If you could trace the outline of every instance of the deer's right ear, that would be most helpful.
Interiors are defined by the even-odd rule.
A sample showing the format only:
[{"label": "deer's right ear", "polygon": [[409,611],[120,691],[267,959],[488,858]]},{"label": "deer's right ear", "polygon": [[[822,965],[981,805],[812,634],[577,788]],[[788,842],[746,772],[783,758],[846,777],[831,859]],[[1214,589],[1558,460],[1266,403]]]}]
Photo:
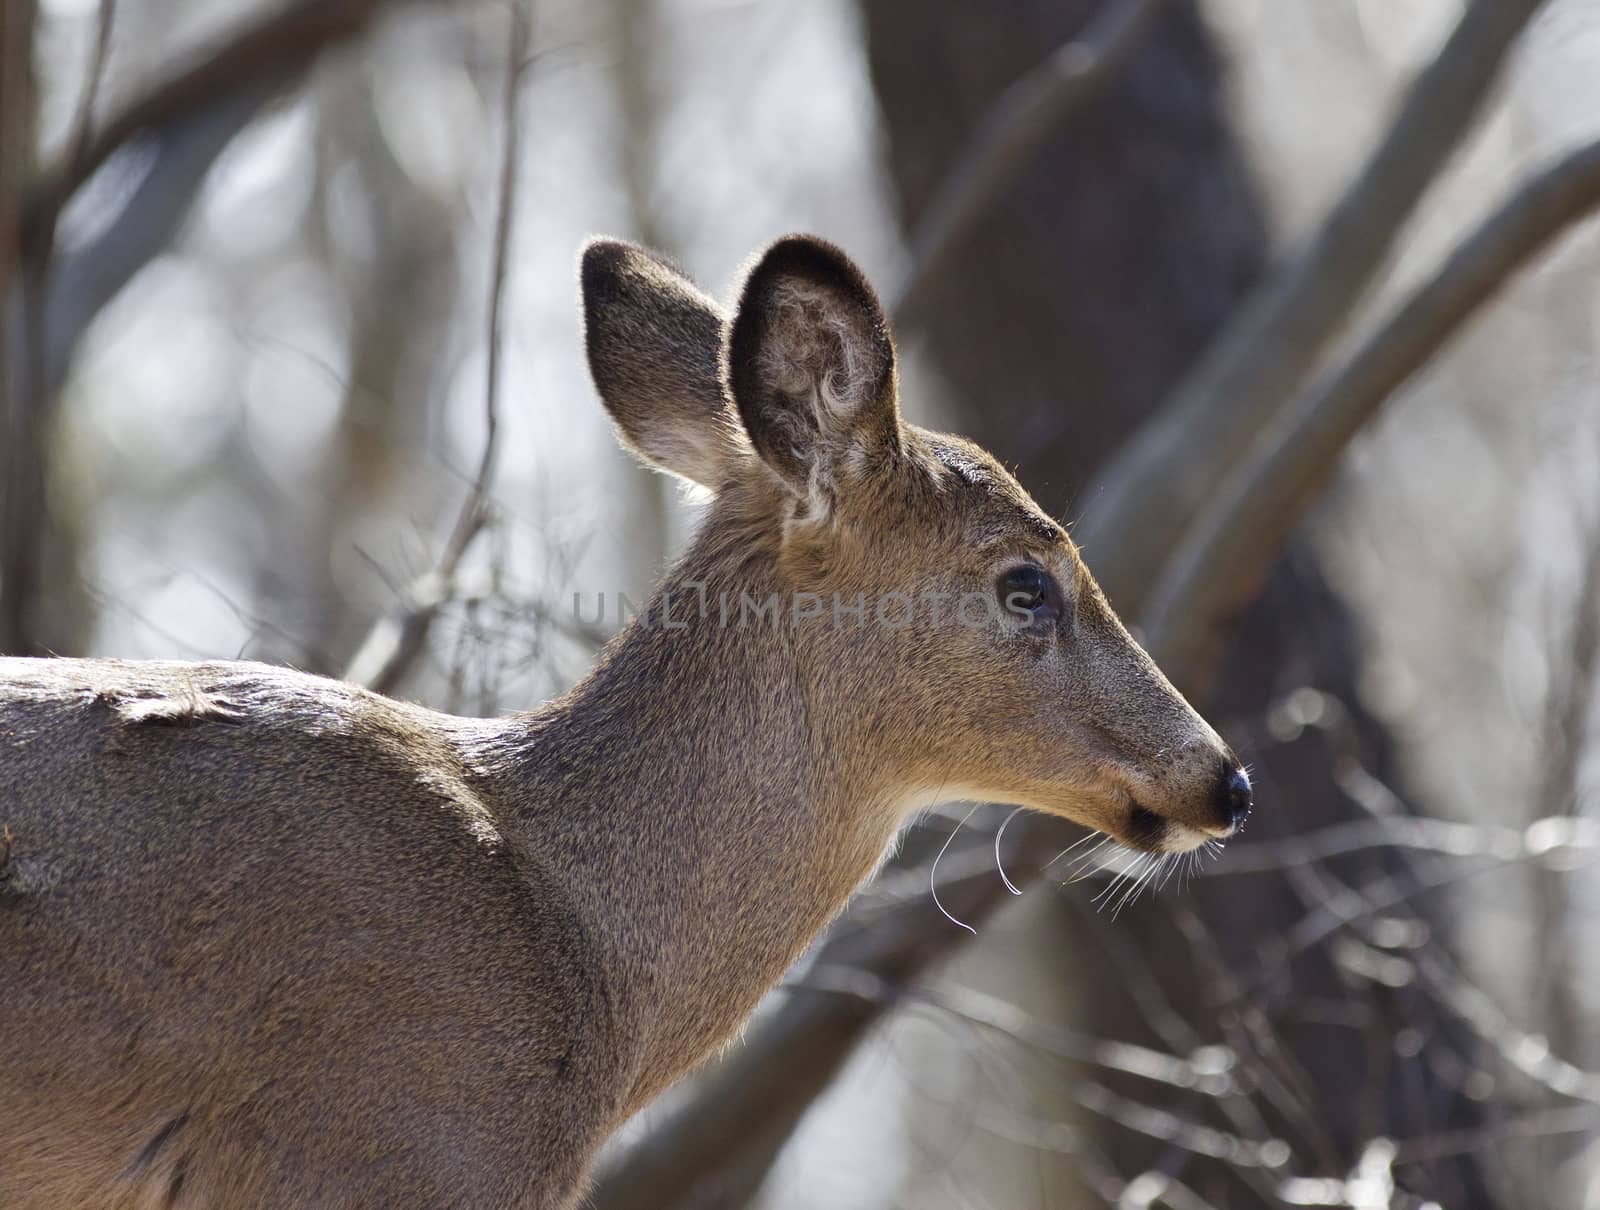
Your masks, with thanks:
[{"label": "deer's right ear", "polygon": [[586,351],[591,376],[624,444],[647,462],[712,489],[719,489],[746,447],[737,417],[727,405],[719,382],[718,359],[727,316],[668,261],[637,245],[610,239],[594,239],[583,250],[580,270]]},{"label": "deer's right ear", "polygon": [[897,402],[896,356],[885,313],[863,274],[837,246],[815,237],[796,235],[778,240],[763,253],[746,278],[724,351],[724,378],[755,452],[797,496],[826,512],[832,496],[853,468],[874,465],[899,449],[901,434]]}]

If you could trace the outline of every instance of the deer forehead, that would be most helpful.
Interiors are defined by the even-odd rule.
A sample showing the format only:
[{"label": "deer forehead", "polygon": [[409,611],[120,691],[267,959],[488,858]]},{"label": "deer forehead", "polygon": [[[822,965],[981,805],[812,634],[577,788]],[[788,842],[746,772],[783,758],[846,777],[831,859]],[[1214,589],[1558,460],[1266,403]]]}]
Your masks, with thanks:
[{"label": "deer forehead", "polygon": [[918,430],[917,434],[928,455],[924,463],[946,508],[959,519],[959,534],[963,544],[980,551],[1031,553],[1042,556],[1059,554],[1076,563],[1076,551],[1063,527],[1047,515],[1020,484],[993,457],[977,445],[962,439]]}]

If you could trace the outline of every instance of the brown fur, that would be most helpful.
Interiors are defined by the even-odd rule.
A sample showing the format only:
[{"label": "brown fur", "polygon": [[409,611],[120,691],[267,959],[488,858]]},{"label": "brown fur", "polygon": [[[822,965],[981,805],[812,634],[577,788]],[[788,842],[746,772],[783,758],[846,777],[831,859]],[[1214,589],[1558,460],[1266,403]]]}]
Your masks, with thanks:
[{"label": "brown fur", "polygon": [[[978,447],[899,422],[892,345],[871,288],[833,246],[797,237],[781,242],[753,269],[732,322],[656,257],[617,242],[591,244],[582,271],[593,376],[626,443],[645,456],[718,492],[707,522],[648,614],[616,639],[587,681],[534,713],[487,721],[449,717],[335,682],[263,665],[0,660],[0,821],[11,838],[0,883],[0,1206],[571,1206],[595,1148],[621,1121],[723,1042],[875,865],[909,810],[950,795],[989,797],[1063,814],[1148,848],[1184,847],[1228,830],[1217,814],[1217,786],[1236,766],[1225,746],[1168,685],[1111,614],[1065,533]],[[871,602],[890,592],[993,593],[997,576],[1026,556],[1052,572],[1067,602],[1058,623],[1025,633],[1013,617],[982,628],[934,622],[925,610],[900,629],[874,623]],[[719,598],[821,593],[822,617],[721,621]],[[870,601],[864,625],[833,624],[833,595]]]}]

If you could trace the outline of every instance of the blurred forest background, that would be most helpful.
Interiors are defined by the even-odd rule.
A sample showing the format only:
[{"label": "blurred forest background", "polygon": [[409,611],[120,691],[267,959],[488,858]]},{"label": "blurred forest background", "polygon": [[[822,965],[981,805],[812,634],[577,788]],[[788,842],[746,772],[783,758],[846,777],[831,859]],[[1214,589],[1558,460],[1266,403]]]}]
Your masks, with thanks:
[{"label": "blurred forest background", "polygon": [[[580,678],[608,633],[571,596],[621,590],[637,601],[686,538],[699,506],[618,452],[582,366],[574,265],[586,234],[626,235],[668,252],[713,292],[774,235],[811,230],[845,245],[894,302],[911,418],[983,441],[1074,529],[1115,604],[1256,771],[1258,808],[1247,834],[1188,884],[1103,912],[1118,863],[1077,884],[1048,859],[1077,836],[1055,829],[980,810],[930,870],[965,811],[929,819],[724,1058],[634,1122],[606,1153],[595,1210],[1120,1207],[1600,1207],[1600,819],[1600,243],[1600,2],[1589,0],[712,0],[294,0],[0,0],[0,476],[0,651],[285,661],[470,714],[527,708]],[[926,895],[934,879],[976,941],[941,915]]]}]

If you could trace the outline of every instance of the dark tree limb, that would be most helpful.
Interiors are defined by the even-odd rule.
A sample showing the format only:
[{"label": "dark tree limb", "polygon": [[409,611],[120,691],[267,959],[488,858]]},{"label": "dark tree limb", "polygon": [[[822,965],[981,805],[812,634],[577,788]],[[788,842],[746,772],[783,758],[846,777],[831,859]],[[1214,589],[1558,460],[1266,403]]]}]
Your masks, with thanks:
[{"label": "dark tree limb", "polygon": [[33,230],[49,230],[62,206],[111,156],[140,134],[158,132],[236,94],[264,86],[274,93],[297,79],[323,51],[363,33],[376,12],[391,0],[296,0],[259,16],[121,104],[106,120],[69,145],[62,158],[32,190],[28,226]]},{"label": "dark tree limb", "polygon": [[0,452],[0,653],[16,650],[27,621],[25,602],[29,599],[42,523],[42,493],[33,489],[40,432],[30,407],[29,364],[25,335],[28,266],[22,254],[24,193],[35,159],[36,103],[33,52],[36,0],[0,0],[0,426],[7,438]]},{"label": "dark tree limb", "polygon": [[[85,112],[85,126],[56,163],[30,190],[22,237],[30,255],[49,265],[43,323],[45,393],[52,396],[64,380],[71,352],[96,314],[177,233],[208,170],[222,150],[271,101],[297,83],[321,54],[363,32],[377,13],[403,0],[299,0],[263,15],[200,53],[121,105],[98,127]],[[86,247],[62,253],[55,246],[55,223],[62,207],[119,150],[140,154],[139,183],[101,237]]]},{"label": "dark tree limb", "polygon": [[916,323],[920,303],[936,290],[961,239],[1008,189],[1053,132],[1094,97],[1125,63],[1165,0],[1111,0],[1084,34],[1064,44],[997,99],[942,182],[910,240],[909,271],[899,286],[891,310],[897,324]]},{"label": "dark tree limb", "polygon": [[141,150],[137,185],[101,235],[83,247],[53,253],[45,281],[38,363],[41,367],[40,394],[51,400],[65,383],[77,345],[98,314],[154,256],[170,245],[186,220],[193,201],[218,156],[279,92],[279,87],[258,81],[218,98],[210,104],[173,120]]},{"label": "dark tree limb", "polygon": [[1541,0],[1472,0],[1455,29],[1432,62],[1414,79],[1394,119],[1358,175],[1301,251],[1253,296],[1164,408],[1113,459],[1083,498],[1084,517],[1075,534],[1098,560],[1109,547],[1132,542],[1111,573],[1096,566],[1103,587],[1117,608],[1130,612],[1181,538],[1184,520],[1196,512],[1231,470],[1250,436],[1287,402],[1355,308],[1380,268],[1400,228],[1472,124],[1493,86],[1505,57]]},{"label": "dark tree limb", "polygon": [[1239,586],[1258,582],[1271,556],[1334,475],[1343,448],[1399,386],[1428,362],[1476,311],[1548,244],[1600,208],[1600,141],[1581,148],[1529,180],[1454,249],[1438,272],[1382,322],[1347,360],[1312,384],[1255,443],[1247,461],[1224,485],[1215,503],[1204,512],[1161,576],[1142,615],[1147,646],[1158,661],[1185,668],[1204,666],[1208,634],[1240,596]]},{"label": "dark tree limb", "polygon": [[[360,33],[380,10],[399,0],[299,0],[256,19],[123,104],[98,128],[82,125],[59,163],[28,185],[15,221],[0,219],[0,338],[6,355],[0,359],[8,432],[4,514],[0,518],[0,651],[35,654],[40,644],[37,609],[47,509],[48,441],[55,398],[64,382],[77,344],[99,311],[175,236],[215,158],[267,103],[297,83],[323,51]],[[74,193],[120,150],[140,154],[138,183],[102,235],[84,247],[62,252],[56,246],[56,220]],[[1,0],[8,40],[21,28],[20,13],[33,7],[16,0]],[[103,64],[111,11],[104,6],[95,64]],[[24,154],[0,147],[0,162],[32,164],[32,147]],[[97,86],[92,82],[81,120],[90,123]],[[22,76],[0,63],[7,82]]]}]

